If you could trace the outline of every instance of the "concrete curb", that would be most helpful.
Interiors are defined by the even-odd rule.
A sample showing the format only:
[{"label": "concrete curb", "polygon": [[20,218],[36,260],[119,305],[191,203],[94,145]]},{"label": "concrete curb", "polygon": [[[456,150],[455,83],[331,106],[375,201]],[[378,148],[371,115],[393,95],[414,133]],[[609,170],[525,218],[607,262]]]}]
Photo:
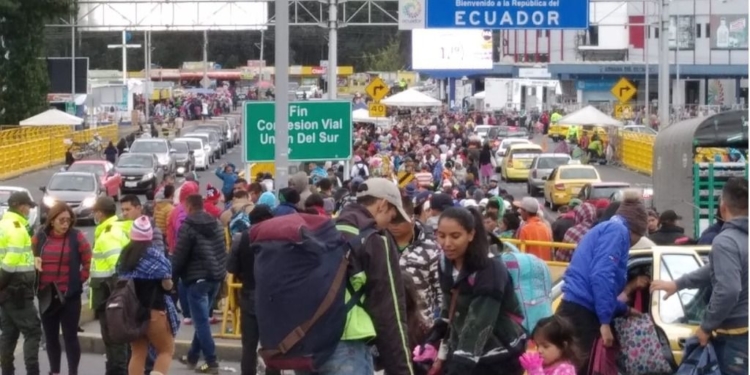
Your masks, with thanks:
[{"label": "concrete curb", "polygon": [[[240,362],[242,355],[242,343],[237,339],[236,343],[220,342],[216,341],[216,354],[219,361]],[[105,347],[101,335],[97,333],[93,333],[83,332],[78,335],[82,353],[105,354]],[[175,342],[175,349],[173,358],[177,359],[187,354],[191,345],[191,341],[177,339]]]}]

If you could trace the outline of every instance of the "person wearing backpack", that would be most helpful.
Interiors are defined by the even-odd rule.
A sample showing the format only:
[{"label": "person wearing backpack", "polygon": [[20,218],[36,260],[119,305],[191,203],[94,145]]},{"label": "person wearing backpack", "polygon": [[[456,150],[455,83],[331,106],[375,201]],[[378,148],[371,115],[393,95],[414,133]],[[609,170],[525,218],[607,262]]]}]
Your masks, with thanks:
[{"label": "person wearing backpack", "polygon": [[106,320],[106,302],[115,286],[117,281],[116,268],[121,251],[129,241],[129,230],[124,229],[129,223],[119,221],[116,215],[117,209],[115,201],[109,197],[99,197],[92,208],[95,222],[97,226],[94,232],[94,239],[93,258],[91,263],[90,282],[90,308],[96,312],[100,322],[103,341],[105,345],[106,363],[105,375],[123,375],[127,373],[127,345],[113,342],[109,338]]},{"label": "person wearing backpack", "polygon": [[141,324],[140,319],[149,321],[142,336],[130,342],[132,354],[128,368],[128,374],[143,374],[150,344],[157,353],[150,375],[163,375],[168,373],[174,349],[174,338],[179,327],[179,318],[169,293],[173,286],[171,265],[163,249],[153,243],[154,234],[150,219],[144,215],[134,221],[130,231],[130,242],[123,248],[118,272],[122,279],[133,280],[137,301],[132,301],[139,304],[144,316],[132,317],[138,320],[131,322],[125,321],[108,322],[116,327],[110,327],[110,331],[117,330],[119,325]]},{"label": "person wearing backpack", "polygon": [[36,270],[41,270],[41,259],[33,257],[27,219],[31,208],[37,207],[27,192],[13,192],[7,202],[9,208],[0,220],[0,303],[0,350],[0,368],[3,374],[15,374],[14,353],[20,334],[24,335],[24,362],[27,375],[39,375],[38,352],[40,345],[42,331],[34,300],[36,281]]},{"label": "person wearing backpack", "polygon": [[83,232],[74,228],[75,214],[65,202],[59,202],[49,210],[45,224],[32,239],[32,245],[35,257],[42,259],[38,293],[41,317],[51,374],[60,374],[62,348],[60,344],[60,331],[62,331],[68,367],[68,374],[77,375],[81,353],[78,335],[78,325],[80,320],[82,287],[89,277],[90,265],[92,257],[91,248]]},{"label": "person wearing backpack", "polygon": [[368,166],[362,159],[360,156],[354,156],[354,163],[351,169],[350,178],[358,177],[366,180],[370,175]]},{"label": "person wearing backpack", "polygon": [[[227,271],[235,276],[243,285],[240,293],[241,329],[242,350],[241,375],[256,375],[258,363],[257,349],[259,341],[259,334],[257,318],[255,311],[255,280],[254,275],[255,253],[250,244],[249,231],[243,231],[234,235],[232,239],[232,246],[227,267]],[[262,222],[273,218],[271,207],[264,204],[257,204],[249,216],[252,225],[257,225]],[[281,375],[279,370],[266,369],[265,375]]]},{"label": "person wearing backpack", "polygon": [[232,201],[232,206],[221,214],[220,219],[223,226],[231,229],[230,223],[234,220],[242,215],[246,218],[255,206],[254,202],[250,200],[250,196],[248,192],[243,190],[237,190],[233,193],[235,198]]},{"label": "person wearing backpack", "polygon": [[[181,358],[181,362],[200,373],[219,374],[219,369],[214,342],[209,321],[209,315],[215,299],[226,276],[227,254],[223,228],[217,220],[203,210],[203,201],[201,195],[195,194],[187,197],[184,203],[187,210],[187,216],[179,230],[175,251],[172,257],[173,276],[181,279],[186,289],[187,297],[195,333],[191,347],[187,355]],[[202,352],[206,363],[197,366]]]}]

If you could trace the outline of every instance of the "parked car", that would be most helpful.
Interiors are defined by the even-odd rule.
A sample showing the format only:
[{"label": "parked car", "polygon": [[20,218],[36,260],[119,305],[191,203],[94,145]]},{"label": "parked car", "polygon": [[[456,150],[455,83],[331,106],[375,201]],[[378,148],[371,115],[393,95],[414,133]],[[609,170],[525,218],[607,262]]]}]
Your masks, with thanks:
[{"label": "parked car", "polygon": [[172,141],[171,144],[172,147],[175,151],[174,155],[177,164],[176,173],[177,176],[182,176],[195,170],[195,166],[194,151],[191,150],[187,142],[181,141]]},{"label": "parked car", "polygon": [[50,179],[47,185],[39,188],[44,193],[42,201],[40,218],[43,223],[45,221],[50,208],[58,202],[65,202],[73,210],[79,223],[85,221],[89,221],[93,222],[93,207],[97,198],[108,195],[97,177],[94,173],[88,172],[66,172],[55,173]]},{"label": "parked car", "polygon": [[[653,185],[647,184],[640,184],[633,186],[631,186],[627,189],[635,190],[639,191],[642,198],[646,207],[650,208],[654,208],[653,196],[654,198],[654,192]],[[610,202],[622,202],[624,189],[620,189],[612,193],[609,198]]]},{"label": "parked car", "polygon": [[122,181],[122,177],[115,169],[113,164],[104,160],[78,160],[65,170],[71,172],[87,172],[94,173],[99,179],[106,192],[106,194],[116,200],[119,200],[120,193],[119,189]]},{"label": "parked car", "polygon": [[638,133],[654,135],[657,135],[658,133],[657,131],[650,127],[642,125],[627,125],[622,128],[622,131],[630,131]]},{"label": "parked car", "polygon": [[226,131],[223,131],[224,127],[217,125],[201,125],[190,128],[189,133],[215,133],[219,140],[219,144],[221,148],[221,154],[223,155],[227,153],[228,147],[228,139],[226,135]]},{"label": "parked car", "polygon": [[573,164],[559,165],[550,173],[549,177],[545,177],[544,194],[545,204],[549,204],[552,210],[555,211],[562,205],[567,205],[573,197],[577,197],[582,187],[588,183],[595,183],[601,181],[600,175],[595,167],[589,165]]},{"label": "parked car", "polygon": [[544,178],[549,176],[553,169],[561,165],[564,165],[569,163],[571,159],[570,155],[561,153],[543,153],[534,158],[531,164],[529,176],[527,180],[527,193],[532,197],[540,194],[544,187]]},{"label": "parked car", "polygon": [[163,180],[165,172],[164,168],[160,167],[157,156],[153,154],[137,154],[125,154],[121,155],[116,165],[116,169],[123,177],[120,190],[124,193],[146,194],[148,200],[153,200],[156,189]]},{"label": "parked car", "polygon": [[159,166],[169,173],[174,173],[176,169],[176,162],[174,154],[175,150],[171,148],[171,144],[168,140],[160,138],[150,138],[146,139],[136,139],[131,146],[127,149],[128,153],[151,154],[156,155]]},{"label": "parked car", "polygon": [[203,139],[204,143],[209,145],[213,156],[214,160],[221,159],[222,155],[221,148],[221,142],[215,132],[197,132],[195,133],[189,133],[182,136],[185,138],[199,138]]},{"label": "parked car", "polygon": [[503,163],[503,159],[505,156],[509,147],[513,144],[525,143],[526,144],[532,144],[532,142],[527,139],[523,138],[504,138],[500,143],[498,147],[495,155],[496,165],[500,167]]},{"label": "parked car", "polygon": [[193,153],[194,164],[196,169],[201,170],[206,170],[213,162],[213,156],[211,152],[211,147],[207,144],[204,143],[203,139],[199,138],[180,137],[173,140],[173,142],[185,142]]},{"label": "parked car", "polygon": [[[0,219],[9,208],[7,201],[14,192],[25,192],[34,203],[33,195],[32,197],[31,193],[26,188],[14,186],[0,186]],[[28,220],[29,226],[35,227],[39,222],[39,207],[35,207],[30,209]]]},{"label": "parked car", "polygon": [[600,199],[608,199],[615,193],[630,187],[630,184],[626,182],[595,182],[587,184],[582,187],[577,197],[584,202],[590,202],[592,203]]},{"label": "parked car", "polygon": [[298,87],[295,93],[297,99],[310,99],[318,96],[320,92],[319,88],[314,85],[304,85]]}]

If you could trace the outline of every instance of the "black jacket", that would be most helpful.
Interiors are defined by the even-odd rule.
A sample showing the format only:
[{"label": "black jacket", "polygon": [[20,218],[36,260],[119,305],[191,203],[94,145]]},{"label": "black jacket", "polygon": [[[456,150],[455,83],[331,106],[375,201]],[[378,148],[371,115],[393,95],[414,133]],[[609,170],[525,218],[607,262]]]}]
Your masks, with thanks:
[{"label": "black jacket", "polygon": [[685,236],[683,228],[675,225],[662,224],[660,228],[655,232],[649,235],[649,239],[653,241],[657,245],[674,245],[676,240]]},{"label": "black jacket", "polygon": [[219,221],[204,211],[200,211],[190,214],[179,229],[174,253],[172,259],[173,276],[180,279],[187,284],[191,284],[199,280],[214,281],[224,281],[226,274],[227,254],[223,230]]}]

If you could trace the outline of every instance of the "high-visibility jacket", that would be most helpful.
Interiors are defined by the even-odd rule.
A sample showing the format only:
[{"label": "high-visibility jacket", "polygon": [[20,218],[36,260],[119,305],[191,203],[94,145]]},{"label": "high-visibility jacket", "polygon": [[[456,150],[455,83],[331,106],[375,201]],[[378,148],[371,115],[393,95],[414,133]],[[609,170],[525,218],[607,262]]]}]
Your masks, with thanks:
[{"label": "high-visibility jacket", "polygon": [[567,137],[566,138],[570,140],[570,139],[574,139],[575,141],[579,141],[580,135],[579,127],[575,125],[570,125],[568,129]]},{"label": "high-visibility jacket", "polygon": [[4,272],[13,273],[34,272],[34,258],[31,246],[31,238],[27,229],[28,223],[27,219],[21,215],[14,212],[10,211],[5,213],[0,222],[0,269]]},{"label": "high-visibility jacket", "polygon": [[97,278],[107,278],[115,275],[117,263],[121,252],[124,247],[129,241],[128,231],[126,230],[127,222],[120,222],[116,216],[112,216],[97,226],[94,235],[94,244],[92,257],[90,274],[92,279]]}]

